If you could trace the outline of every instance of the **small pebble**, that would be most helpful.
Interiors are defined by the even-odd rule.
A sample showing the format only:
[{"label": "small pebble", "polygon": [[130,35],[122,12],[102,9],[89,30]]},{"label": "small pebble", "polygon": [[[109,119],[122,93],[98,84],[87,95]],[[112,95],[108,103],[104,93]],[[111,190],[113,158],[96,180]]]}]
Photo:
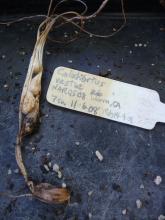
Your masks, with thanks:
[{"label": "small pebble", "polygon": [[68,63],[72,63],[73,61],[72,60],[68,60]]},{"label": "small pebble", "polygon": [[25,51],[19,51],[19,54],[24,56],[26,54]]},{"label": "small pebble", "polygon": [[112,72],[113,71],[109,68],[107,71],[107,74],[111,74]]},{"label": "small pebble", "polygon": [[165,220],[165,215],[163,215],[161,214],[158,218],[158,220]]},{"label": "small pebble", "polygon": [[49,172],[49,168],[47,164],[44,164],[44,166],[45,170]]},{"label": "small pebble", "polygon": [[153,64],[152,62],[151,66],[155,66],[154,62]]},{"label": "small pebble", "polygon": [[162,180],[161,176],[156,176],[155,180],[154,178],[154,182],[156,185],[160,185],[162,181]]},{"label": "small pebble", "polygon": [[66,188],[66,183],[63,182],[62,184],[62,188]]},{"label": "small pebble", "polygon": [[50,153],[48,151],[47,156],[50,156]]},{"label": "small pebble", "polygon": [[78,146],[81,144],[79,143],[81,142],[77,141],[74,143]]},{"label": "small pebble", "polygon": [[67,38],[68,36],[69,35],[65,32],[64,34],[64,38]]},{"label": "small pebble", "polygon": [[58,178],[61,179],[62,178],[62,174],[61,171],[58,171]]},{"label": "small pebble", "polygon": [[122,210],[122,214],[125,215],[127,214],[127,209],[123,209],[125,210]]},{"label": "small pebble", "polygon": [[143,46],[142,43],[139,43],[139,47],[142,47]]},{"label": "small pebble", "polygon": [[144,47],[147,47],[147,44],[143,44]]},{"label": "small pebble", "polygon": [[97,68],[100,68],[100,65],[97,65]]},{"label": "small pebble", "polygon": [[163,82],[160,80],[157,82],[160,84]]},{"label": "small pebble", "polygon": [[93,36],[91,33],[90,35],[89,35],[91,39]]},{"label": "small pebble", "polygon": [[53,171],[58,173],[60,169],[58,164],[54,164],[53,167]]},{"label": "small pebble", "polygon": [[14,172],[14,173],[18,174],[16,173],[19,173],[19,169],[15,169]]},{"label": "small pebble", "polygon": [[98,159],[98,160],[103,161],[103,157],[101,153],[97,150],[95,153]]},{"label": "small pebble", "polygon": [[6,58],[6,55],[3,55],[1,56],[3,60],[4,59]]},{"label": "small pebble", "polygon": [[136,43],[133,45],[136,47],[138,47],[138,44]]},{"label": "small pebble", "polygon": [[142,183],[140,186],[140,189],[144,189],[144,185]]},{"label": "small pebble", "polygon": [[93,191],[89,191],[88,194],[88,196],[91,196],[93,193]]},{"label": "small pebble", "polygon": [[115,32],[116,30],[116,28],[111,29]]},{"label": "small pebble", "polygon": [[139,210],[142,206],[142,204],[141,200],[137,199],[139,200],[136,200],[136,205]]},{"label": "small pebble", "polygon": [[92,218],[92,213],[88,213],[89,220],[90,219]]},{"label": "small pebble", "polygon": [[48,165],[50,169],[52,165],[50,161],[48,164]]},{"label": "small pebble", "polygon": [[132,50],[130,50],[129,53],[132,54]]},{"label": "small pebble", "polygon": [[4,84],[4,88],[8,88],[8,84]]},{"label": "small pebble", "polygon": [[12,174],[12,170],[10,169],[8,169],[8,175],[11,175]]}]

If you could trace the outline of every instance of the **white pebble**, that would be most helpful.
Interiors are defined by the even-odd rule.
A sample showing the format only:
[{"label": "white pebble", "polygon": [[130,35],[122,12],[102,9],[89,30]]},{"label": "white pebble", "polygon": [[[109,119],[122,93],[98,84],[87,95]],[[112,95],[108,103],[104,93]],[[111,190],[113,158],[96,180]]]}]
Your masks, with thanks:
[{"label": "white pebble", "polygon": [[73,61],[72,60],[68,60],[68,63],[72,63]]},{"label": "white pebble", "polygon": [[50,161],[48,164],[48,165],[50,169],[52,165]]},{"label": "white pebble", "polygon": [[61,179],[62,178],[62,174],[61,171],[58,171],[58,178]]},{"label": "white pebble", "polygon": [[53,167],[53,171],[58,173],[60,169],[58,164],[54,164]]},{"label": "white pebble", "polygon": [[69,35],[65,32],[64,34],[64,38],[67,38],[68,36]]},{"label": "white pebble", "polygon": [[89,220],[90,219],[92,218],[92,213],[88,213]]},{"label": "white pebble", "polygon": [[91,39],[93,36],[91,33],[90,35],[89,35]]},{"label": "white pebble", "polygon": [[24,51],[20,51],[19,54],[24,56],[26,53]]},{"label": "white pebble", "polygon": [[160,80],[158,80],[158,83],[161,84],[163,82]]},{"label": "white pebble", "polygon": [[133,45],[136,47],[138,47],[138,44],[136,43]]},{"label": "white pebble", "polygon": [[144,189],[144,185],[142,183],[140,186],[140,189]]},{"label": "white pebble", "polygon": [[130,50],[129,53],[132,54],[132,50]]},{"label": "white pebble", "polygon": [[81,144],[79,143],[81,142],[77,141],[74,143],[78,146]]},{"label": "white pebble", "polygon": [[139,43],[139,47],[142,47],[142,43]]},{"label": "white pebble", "polygon": [[155,66],[154,62],[153,64],[152,62],[151,66]]},{"label": "white pebble", "polygon": [[93,191],[89,191],[88,194],[88,196],[91,196],[93,193]]},{"label": "white pebble", "polygon": [[139,200],[136,200],[136,205],[139,210],[142,206],[142,204],[141,200],[137,199]]},{"label": "white pebble", "polygon": [[62,184],[62,188],[66,188],[66,183],[63,182]]},{"label": "white pebble", "polygon": [[165,220],[165,216],[164,215],[160,215],[158,218],[158,220]]},{"label": "white pebble", "polygon": [[6,57],[6,55],[2,55],[2,59],[5,59]]},{"label": "white pebble", "polygon": [[160,185],[162,181],[162,180],[161,176],[156,176],[155,180],[154,178],[154,182],[156,185]]},{"label": "white pebble", "polygon": [[11,175],[12,174],[12,170],[10,169],[8,169],[8,175]]},{"label": "white pebble", "polygon": [[8,88],[8,84],[4,84],[4,88]]},{"label": "white pebble", "polygon": [[101,153],[97,150],[95,153],[97,157],[100,161],[103,161],[103,157]]},{"label": "white pebble", "polygon": [[125,215],[127,214],[127,210],[125,208],[123,211],[122,209],[122,214]]},{"label": "white pebble", "polygon": [[15,169],[14,172],[14,173],[18,174],[16,173],[19,173],[19,169]]},{"label": "white pebble", "polygon": [[144,47],[147,47],[147,44],[143,44]]},{"label": "white pebble", "polygon": [[100,65],[97,65],[97,68],[100,68]]},{"label": "white pebble", "polygon": [[44,164],[44,167],[46,171],[49,171],[49,168],[47,164]]}]

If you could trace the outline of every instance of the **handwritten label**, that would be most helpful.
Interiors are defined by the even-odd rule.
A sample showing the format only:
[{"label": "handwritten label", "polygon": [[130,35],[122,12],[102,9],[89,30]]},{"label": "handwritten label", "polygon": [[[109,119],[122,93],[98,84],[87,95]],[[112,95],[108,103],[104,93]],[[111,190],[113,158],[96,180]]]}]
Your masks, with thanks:
[{"label": "handwritten label", "polygon": [[[151,110],[155,106],[155,101],[159,102],[159,97],[156,91],[151,90],[144,88],[136,86],[105,78],[91,74],[68,68],[63,67],[59,67],[55,69],[47,94],[47,101],[55,105],[70,109],[89,114],[101,117],[136,126],[141,127],[148,129],[152,129],[156,123],[155,118],[151,117]],[[145,111],[145,117],[143,116]]]}]

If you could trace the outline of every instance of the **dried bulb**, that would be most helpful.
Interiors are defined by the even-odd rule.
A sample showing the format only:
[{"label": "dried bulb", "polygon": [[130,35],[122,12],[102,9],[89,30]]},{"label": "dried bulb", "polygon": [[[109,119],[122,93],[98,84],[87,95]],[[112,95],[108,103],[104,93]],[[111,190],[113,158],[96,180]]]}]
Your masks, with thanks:
[{"label": "dried bulb", "polygon": [[35,186],[34,189],[33,195],[35,196],[42,201],[48,203],[56,204],[58,203],[62,203],[66,202],[70,200],[70,195],[69,191],[65,188],[57,188],[51,185],[51,184],[46,183],[42,183]]},{"label": "dried bulb", "polygon": [[33,95],[30,91],[27,91],[26,95],[24,96],[22,108],[21,110],[23,114],[27,114],[32,111],[35,105],[35,101],[36,103],[35,98]]},{"label": "dried bulb", "polygon": [[30,90],[34,96],[36,96],[40,94],[41,88],[41,82],[42,72],[41,72],[35,76],[36,77],[32,78],[30,86]]},{"label": "dried bulb", "polygon": [[38,106],[37,108],[37,104],[36,102],[36,111],[31,112],[24,116],[24,119],[22,123],[22,133],[24,136],[28,134],[32,133],[36,126],[39,118],[39,111],[37,109],[39,109],[39,104],[38,102]]}]

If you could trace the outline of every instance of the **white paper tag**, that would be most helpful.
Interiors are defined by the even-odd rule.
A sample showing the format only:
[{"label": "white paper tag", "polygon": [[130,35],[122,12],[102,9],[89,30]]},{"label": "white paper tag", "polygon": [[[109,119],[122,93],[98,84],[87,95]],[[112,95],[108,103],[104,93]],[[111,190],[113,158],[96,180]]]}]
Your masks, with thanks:
[{"label": "white paper tag", "polygon": [[91,74],[68,68],[64,67],[57,67],[54,72],[48,89],[47,96],[47,101],[55,105],[70,109],[81,112],[105,118],[124,123],[135,126],[147,129],[151,129],[155,127],[156,122],[165,122],[165,104],[160,102],[159,95],[156,91],[141,87],[98,76]]}]

